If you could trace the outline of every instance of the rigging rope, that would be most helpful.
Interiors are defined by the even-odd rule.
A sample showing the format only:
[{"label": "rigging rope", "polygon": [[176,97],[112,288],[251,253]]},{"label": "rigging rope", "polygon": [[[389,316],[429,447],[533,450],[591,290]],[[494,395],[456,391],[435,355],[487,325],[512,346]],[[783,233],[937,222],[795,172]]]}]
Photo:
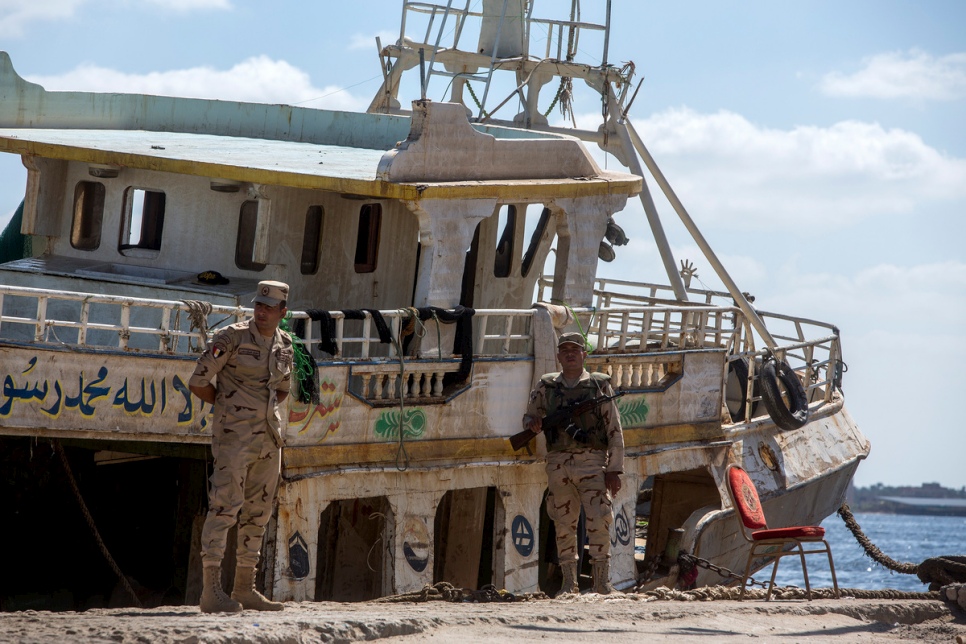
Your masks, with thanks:
[{"label": "rigging rope", "polygon": [[136,607],[142,608],[142,604],[130,583],[110,553],[99,532],[80,491],[67,458],[60,441],[52,440],[51,445],[59,457],[71,488],[86,522],[102,554],[109,565],[133,600]]},{"label": "rigging rope", "polygon": [[207,342],[208,325],[207,320],[207,316],[212,312],[212,307],[211,302],[195,300],[181,300],[188,309],[187,315],[190,325],[190,330],[198,330],[200,345],[196,348],[189,337],[189,350],[197,352],[203,351]]}]

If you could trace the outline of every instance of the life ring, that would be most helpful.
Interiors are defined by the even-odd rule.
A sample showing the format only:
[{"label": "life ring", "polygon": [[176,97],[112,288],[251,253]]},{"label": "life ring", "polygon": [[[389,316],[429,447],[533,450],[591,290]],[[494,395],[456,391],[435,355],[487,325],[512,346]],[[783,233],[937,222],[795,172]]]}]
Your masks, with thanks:
[{"label": "life ring", "polygon": [[797,375],[785,361],[779,362],[773,357],[765,361],[762,367],[759,379],[762,400],[770,416],[777,426],[784,430],[798,429],[807,423],[809,414],[805,389]]},{"label": "life ring", "polygon": [[[743,358],[728,361],[728,372],[725,387],[725,402],[733,423],[744,422],[747,405],[747,383],[749,374],[748,361]],[[760,394],[757,379],[753,385],[751,418],[755,416],[757,405],[757,399]]]}]

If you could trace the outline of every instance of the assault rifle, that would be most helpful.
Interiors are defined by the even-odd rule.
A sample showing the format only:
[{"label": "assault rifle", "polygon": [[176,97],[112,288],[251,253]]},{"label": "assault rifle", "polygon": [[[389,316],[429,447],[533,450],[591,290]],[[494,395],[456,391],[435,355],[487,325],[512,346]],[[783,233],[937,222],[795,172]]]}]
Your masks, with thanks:
[{"label": "assault rifle", "polygon": [[[589,437],[586,431],[577,427],[573,421],[579,416],[595,409],[607,402],[623,396],[625,392],[621,391],[609,396],[601,396],[560,408],[542,419],[542,431],[548,432],[548,437],[554,436],[559,430],[563,430],[572,438],[579,443],[589,443]],[[528,428],[508,438],[514,451],[521,449],[538,434]]]}]

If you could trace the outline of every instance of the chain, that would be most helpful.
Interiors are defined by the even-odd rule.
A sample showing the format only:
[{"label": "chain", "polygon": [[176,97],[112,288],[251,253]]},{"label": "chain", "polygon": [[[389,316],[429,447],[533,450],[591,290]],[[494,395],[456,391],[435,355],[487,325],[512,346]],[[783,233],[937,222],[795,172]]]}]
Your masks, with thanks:
[{"label": "chain", "polygon": [[660,559],[659,557],[653,557],[645,568],[644,573],[638,585],[639,588],[648,582],[654,575],[659,565]]},{"label": "chain", "polygon": [[[736,573],[727,568],[716,565],[708,560],[682,552],[679,555],[678,561],[683,563],[707,569],[712,571],[724,578],[736,580],[740,583],[744,580],[743,576]],[[754,579],[753,577],[749,577],[746,586],[758,586],[764,589],[768,589],[768,584]]]}]

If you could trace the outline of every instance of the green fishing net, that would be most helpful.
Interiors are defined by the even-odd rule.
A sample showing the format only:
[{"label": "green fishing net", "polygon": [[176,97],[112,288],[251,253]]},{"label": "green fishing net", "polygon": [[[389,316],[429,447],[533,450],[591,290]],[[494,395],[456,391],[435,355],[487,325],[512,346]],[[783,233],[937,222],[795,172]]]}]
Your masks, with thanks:
[{"label": "green fishing net", "polygon": [[279,328],[289,335],[293,342],[294,356],[293,375],[297,384],[296,396],[301,403],[316,405],[320,404],[319,374],[317,364],[300,338],[291,328],[290,321],[294,324],[305,321],[299,320],[292,320],[291,314],[281,321]]}]

